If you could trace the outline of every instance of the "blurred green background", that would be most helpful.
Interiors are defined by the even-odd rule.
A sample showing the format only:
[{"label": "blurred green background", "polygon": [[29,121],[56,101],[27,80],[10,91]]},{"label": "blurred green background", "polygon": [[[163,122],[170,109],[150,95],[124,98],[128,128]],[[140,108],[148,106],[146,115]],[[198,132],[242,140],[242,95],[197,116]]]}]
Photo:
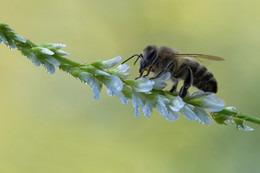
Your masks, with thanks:
[{"label": "blurred green background", "polygon": [[[256,130],[252,132],[237,131],[234,127],[219,125],[214,122],[209,126],[202,125],[194,121],[189,121],[181,117],[173,123],[167,121],[155,111],[149,120],[143,116],[134,119],[134,112],[130,102],[127,106],[120,103],[116,97],[108,97],[104,88],[99,101],[94,101],[90,87],[84,85],[79,81],[62,72],[58,71],[53,76],[48,74],[43,67],[37,68],[17,51],[12,51],[1,43],[0,48],[1,61],[0,66],[0,173],[47,173],[126,172],[189,172],[202,173],[211,172],[260,173],[260,146],[259,126],[252,124],[247,124]],[[225,62],[212,62],[208,67],[214,74],[218,80],[219,90],[217,97],[224,99],[227,106],[235,106],[242,112],[259,117],[260,111],[259,101],[260,30],[260,1],[256,0],[241,1],[231,0],[191,0],[175,1],[169,0],[155,1],[133,0],[129,1],[115,0],[105,1],[83,0],[47,0],[43,1],[33,0],[19,0],[1,1],[1,21],[10,25],[20,35],[38,44],[43,42],[64,43],[69,46],[64,50],[71,53],[71,59],[81,62],[91,62],[98,59],[108,59],[119,55],[125,58],[139,52],[149,44],[163,45],[175,48],[184,53],[200,53],[216,55],[225,58]],[[132,78],[136,76],[138,67],[133,66],[131,70]]]}]

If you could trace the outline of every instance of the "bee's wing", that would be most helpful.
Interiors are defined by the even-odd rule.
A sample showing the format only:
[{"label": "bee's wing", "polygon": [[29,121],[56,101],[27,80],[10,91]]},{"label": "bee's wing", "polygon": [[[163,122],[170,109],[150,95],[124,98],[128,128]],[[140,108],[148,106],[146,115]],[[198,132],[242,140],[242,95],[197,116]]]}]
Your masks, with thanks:
[{"label": "bee's wing", "polygon": [[224,59],[220,57],[216,56],[209,55],[199,54],[174,54],[175,57],[188,57],[196,59],[196,58],[200,58],[212,60],[219,61],[223,61]]}]

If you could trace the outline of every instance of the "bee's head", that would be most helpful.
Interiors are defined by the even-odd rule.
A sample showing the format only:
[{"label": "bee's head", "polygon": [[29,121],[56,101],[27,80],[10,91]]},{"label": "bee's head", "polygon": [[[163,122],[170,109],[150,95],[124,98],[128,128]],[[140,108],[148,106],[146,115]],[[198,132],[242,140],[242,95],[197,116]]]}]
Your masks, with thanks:
[{"label": "bee's head", "polygon": [[140,57],[141,59],[140,64],[139,73],[142,73],[143,71],[148,69],[150,65],[154,64],[157,59],[158,49],[156,46],[147,46],[142,52],[141,54],[136,54],[130,57],[121,63],[123,64],[129,60],[135,57],[136,55],[137,57],[137,58],[134,63],[134,65],[136,64]]},{"label": "bee's head", "polygon": [[[142,52],[140,55],[141,58],[139,70],[139,73],[141,73],[145,70],[148,70],[149,66],[153,64],[154,64],[154,62],[157,58],[158,50],[157,52],[157,47],[155,46],[147,46]],[[136,61],[137,62],[138,58]]]}]

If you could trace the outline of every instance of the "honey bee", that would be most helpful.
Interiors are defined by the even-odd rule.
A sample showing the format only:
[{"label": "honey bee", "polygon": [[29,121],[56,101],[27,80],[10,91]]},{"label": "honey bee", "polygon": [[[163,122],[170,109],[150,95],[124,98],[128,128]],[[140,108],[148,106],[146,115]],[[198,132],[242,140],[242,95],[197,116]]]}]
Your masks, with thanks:
[{"label": "honey bee", "polygon": [[[197,58],[202,58],[219,61],[223,61],[225,59],[215,56],[200,54],[180,54],[177,50],[167,47],[147,46],[142,52],[141,54],[136,54],[125,60],[122,64],[126,62],[136,56],[138,56],[134,63],[135,64],[141,58],[139,70],[140,76],[135,79],[148,76],[150,72],[154,73],[154,76],[150,78],[152,80],[157,78],[167,72],[170,72],[173,85],[169,92],[175,92],[177,87],[179,78],[185,81],[179,92],[179,96],[183,98],[187,95],[188,90],[191,85],[205,92],[209,92],[216,93],[218,88],[216,79],[213,75],[206,67],[199,63],[193,60]],[[147,74],[143,75],[146,70]]]}]

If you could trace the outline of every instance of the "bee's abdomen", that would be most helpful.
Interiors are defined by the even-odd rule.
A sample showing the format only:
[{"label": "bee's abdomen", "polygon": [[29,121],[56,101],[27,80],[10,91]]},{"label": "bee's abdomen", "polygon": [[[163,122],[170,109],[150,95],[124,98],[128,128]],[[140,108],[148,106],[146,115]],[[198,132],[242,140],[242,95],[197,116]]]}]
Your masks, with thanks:
[{"label": "bee's abdomen", "polygon": [[[184,66],[188,66],[190,67],[192,71],[193,81],[192,85],[201,90],[205,92],[211,92],[216,93],[217,91],[217,82],[214,76],[213,75],[207,68],[200,64],[195,61],[190,60],[186,63],[182,64],[180,68],[187,68]],[[186,75],[185,75],[185,71],[183,71],[184,73],[179,75],[182,77],[180,78],[184,79]]]},{"label": "bee's abdomen", "polygon": [[199,89],[205,92],[211,92],[216,93],[217,91],[217,82],[215,78],[211,72],[205,67],[203,65],[199,64],[196,70],[193,67],[193,85]]}]

